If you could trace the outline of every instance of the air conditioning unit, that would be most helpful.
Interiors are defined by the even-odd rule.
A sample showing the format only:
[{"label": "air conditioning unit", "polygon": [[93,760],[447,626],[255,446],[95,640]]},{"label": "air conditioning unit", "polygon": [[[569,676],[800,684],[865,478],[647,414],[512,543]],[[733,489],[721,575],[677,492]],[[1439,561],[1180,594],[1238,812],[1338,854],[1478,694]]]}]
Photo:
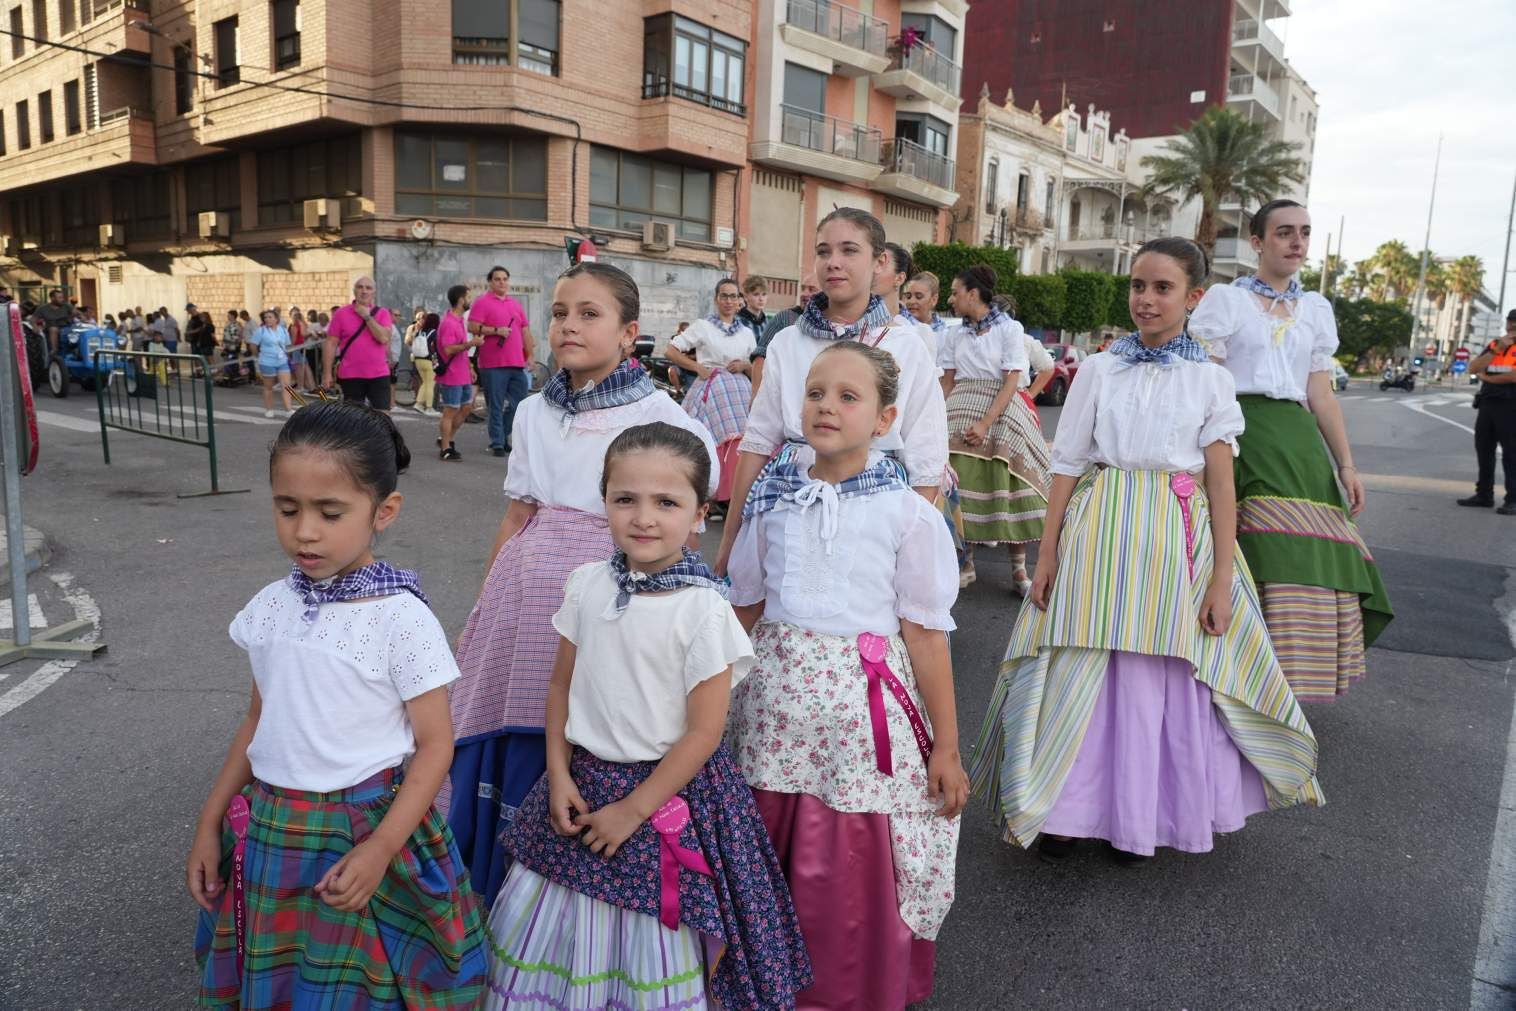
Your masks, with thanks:
[{"label": "air conditioning unit", "polygon": [[0,235],[0,255],[7,256],[11,256],[15,253],[17,246],[15,239],[9,235]]},{"label": "air conditioning unit", "polygon": [[198,213],[198,234],[202,239],[219,238],[225,238],[229,236],[230,228],[230,220],[229,215],[220,212],[211,211]]},{"label": "air conditioning unit", "polygon": [[104,247],[120,247],[125,245],[125,228],[119,224],[101,224],[99,228],[99,246]]},{"label": "air conditioning unit", "polygon": [[340,202],[324,198],[317,198],[303,201],[303,221],[305,229],[314,230],[338,227],[340,212]]},{"label": "air conditioning unit", "polygon": [[676,245],[674,227],[671,223],[659,221],[649,221],[643,225],[642,248],[651,251],[667,251]]}]

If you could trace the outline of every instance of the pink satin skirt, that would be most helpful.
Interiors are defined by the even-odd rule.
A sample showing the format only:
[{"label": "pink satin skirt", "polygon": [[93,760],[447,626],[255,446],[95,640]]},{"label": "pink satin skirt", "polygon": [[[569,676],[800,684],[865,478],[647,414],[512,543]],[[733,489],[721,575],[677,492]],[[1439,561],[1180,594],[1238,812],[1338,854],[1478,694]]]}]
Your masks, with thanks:
[{"label": "pink satin skirt", "polygon": [[935,964],[935,942],[916,939],[899,915],[888,814],[835,812],[813,796],[753,789],[753,795],[777,851],[791,891],[813,967],[815,984],[798,995],[797,1010],[896,1011],[931,996]]},{"label": "pink satin skirt", "polygon": [[717,446],[717,460],[720,470],[717,489],[713,501],[725,503],[731,499],[738,460],[741,438],[739,437],[724,442]]}]

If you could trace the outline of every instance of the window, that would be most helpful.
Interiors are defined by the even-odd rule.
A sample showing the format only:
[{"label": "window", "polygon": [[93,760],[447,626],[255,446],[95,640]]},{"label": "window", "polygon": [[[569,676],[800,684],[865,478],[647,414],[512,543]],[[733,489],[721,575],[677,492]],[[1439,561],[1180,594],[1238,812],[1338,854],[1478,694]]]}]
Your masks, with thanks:
[{"label": "window", "polygon": [[76,15],[75,0],[58,0],[58,31],[60,36],[68,34],[75,30],[76,24]]},{"label": "window", "polygon": [[0,158],[7,154],[4,117],[3,110],[0,110]]},{"label": "window", "polygon": [[360,196],[362,192],[361,136],[354,134],[261,153],[257,157],[258,225],[284,224],[303,221],[303,204],[305,200],[325,197],[338,199]]},{"label": "window", "polygon": [[938,17],[920,14],[901,13],[901,28],[915,28],[930,45],[940,54],[950,60],[954,58],[957,32],[952,26]]},{"label": "window", "polygon": [[82,132],[82,123],[80,99],[80,83],[77,79],[65,83],[63,93],[65,117],[65,127],[67,135],[72,136]]},{"label": "window", "polygon": [[34,50],[40,50],[44,48],[47,32],[46,0],[33,0],[33,24]]},{"label": "window", "polygon": [[19,150],[26,150],[31,147],[29,106],[25,99],[16,104],[17,138],[17,142]]},{"label": "window", "polygon": [[1045,204],[1044,219],[1050,228],[1054,220],[1055,199],[1056,185],[1054,178],[1049,178],[1046,185]]},{"label": "window", "polygon": [[241,199],[239,169],[239,158],[234,155],[191,163],[185,168],[187,222],[194,229],[198,227],[198,215],[202,212],[212,211],[228,215],[233,230],[241,228]]},{"label": "window", "polygon": [[986,193],[985,212],[991,214],[995,212],[996,198],[998,194],[998,186],[999,164],[998,160],[992,159],[989,163],[987,168],[985,192]]},{"label": "window", "polygon": [[701,242],[711,242],[713,177],[710,171],[656,160],[597,146],[592,148],[591,163],[590,225],[615,229],[638,230],[651,219],[676,224],[678,238]]},{"label": "window", "polygon": [[396,134],[396,211],[405,215],[547,221],[547,146],[544,138],[533,136],[458,136],[443,134],[401,132]]},{"label": "window", "polygon": [[112,223],[122,225],[128,241],[170,237],[172,233],[170,194],[170,175],[166,170],[154,173],[112,180],[111,185]]},{"label": "window", "polygon": [[825,114],[825,96],[827,75],[803,66],[786,62],[784,69],[783,104],[792,108],[806,111],[821,115]]},{"label": "window", "polygon": [[933,153],[947,157],[949,152],[948,144],[950,128],[947,123],[929,115],[916,113],[898,113],[896,119],[896,136],[913,142]]},{"label": "window", "polygon": [[25,34],[23,24],[22,8],[18,6],[11,9],[10,14],[11,54],[14,59],[20,59],[24,54]]},{"label": "window", "polygon": [[240,69],[238,53],[238,19],[234,16],[215,22],[213,29],[214,56],[217,88],[223,88],[240,83]]},{"label": "window", "polygon": [[1018,177],[1015,207],[1019,213],[1027,208],[1030,199],[1031,177],[1030,172],[1021,172]]},{"label": "window", "polygon": [[745,115],[743,96],[746,54],[746,44],[741,40],[677,15],[665,14],[645,19],[644,48],[644,98],[662,97],[670,94],[739,115]]},{"label": "window", "polygon": [[277,71],[296,66],[300,63],[300,13],[299,0],[273,0],[274,67]]},{"label": "window", "polygon": [[95,130],[99,125],[98,89],[97,84],[97,72],[95,64],[87,64],[84,69],[84,109],[86,128]]},{"label": "window", "polygon": [[193,67],[193,56],[190,47],[183,45],[174,47],[173,53],[175,107],[177,115],[184,115],[191,112],[193,105],[195,77]]},{"label": "window", "polygon": [[39,143],[50,143],[54,138],[54,126],[51,90],[41,92],[38,96],[37,102]]},{"label": "window", "polygon": [[[514,65],[548,75],[559,74],[561,0],[452,0],[453,62],[457,64],[497,66]],[[519,35],[513,50],[510,32],[513,14]]]},{"label": "window", "polygon": [[94,4],[93,0],[80,0],[79,15],[79,20],[81,25],[86,25],[92,22],[94,11]]},{"label": "window", "polygon": [[62,237],[65,245],[94,247],[98,244],[100,219],[99,214],[98,187],[91,185],[70,188],[66,198],[61,201],[62,219]]}]

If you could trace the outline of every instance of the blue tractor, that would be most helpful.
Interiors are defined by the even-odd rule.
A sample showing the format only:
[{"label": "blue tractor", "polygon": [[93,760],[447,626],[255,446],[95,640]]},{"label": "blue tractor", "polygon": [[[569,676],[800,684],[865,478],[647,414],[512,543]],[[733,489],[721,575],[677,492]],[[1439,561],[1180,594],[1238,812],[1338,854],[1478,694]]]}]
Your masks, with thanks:
[{"label": "blue tractor", "polygon": [[122,382],[128,395],[138,395],[138,378],[136,365],[126,354],[105,356],[97,370],[93,355],[97,350],[124,351],[129,343],[113,330],[94,323],[73,323],[59,332],[59,351],[50,358],[47,368],[47,384],[52,395],[61,398],[69,395],[71,382],[77,381],[84,389],[93,391],[98,383]]}]

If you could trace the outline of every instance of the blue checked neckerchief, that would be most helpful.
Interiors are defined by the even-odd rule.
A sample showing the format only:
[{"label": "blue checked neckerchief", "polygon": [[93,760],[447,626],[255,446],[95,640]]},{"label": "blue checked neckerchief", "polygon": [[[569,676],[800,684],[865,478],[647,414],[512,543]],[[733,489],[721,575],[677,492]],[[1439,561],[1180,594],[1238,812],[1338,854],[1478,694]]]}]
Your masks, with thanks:
[{"label": "blue checked neckerchief", "polygon": [[783,501],[791,501],[802,511],[819,504],[821,511],[821,535],[829,553],[838,528],[840,504],[842,499],[898,489],[909,490],[903,466],[895,458],[886,456],[871,463],[864,471],[836,485],[808,476],[807,469],[792,453],[786,458],[777,459],[755,483],[743,511],[744,521],[775,508]]},{"label": "blue checked neckerchief", "polygon": [[1180,359],[1195,362],[1204,362],[1208,360],[1208,355],[1202,346],[1184,331],[1163,345],[1155,348],[1143,345],[1134,333],[1118,339],[1108,348],[1108,352],[1119,359],[1118,368],[1127,368],[1146,363],[1155,363],[1165,367],[1176,364]]},{"label": "blue checked neckerchief", "polygon": [[941,333],[946,329],[947,323],[934,311],[930,324],[932,330],[936,335]]},{"label": "blue checked neckerchief", "polygon": [[1292,278],[1281,293],[1255,275],[1240,276],[1232,282],[1233,286],[1245,288],[1256,294],[1274,301],[1294,302],[1302,296],[1302,290],[1298,280]]},{"label": "blue checked neckerchief", "polygon": [[569,415],[631,404],[653,394],[656,388],[646,370],[633,367],[624,360],[618,367],[597,385],[576,391],[572,390],[567,369],[561,370],[548,381],[542,392],[543,397]]},{"label": "blue checked neckerchief", "polygon": [[1008,317],[996,306],[992,305],[984,316],[976,323],[969,323],[968,327],[976,336],[985,334],[993,327],[999,323],[1008,321]]},{"label": "blue checked neckerchief", "polygon": [[288,581],[289,585],[301,598],[304,605],[302,620],[308,626],[316,622],[321,604],[392,595],[409,592],[429,606],[429,601],[421,589],[418,575],[414,571],[395,568],[386,562],[373,562],[349,573],[318,582],[310,578],[296,566],[292,568]]},{"label": "blue checked neckerchief", "polygon": [[706,316],[706,321],[712,325],[722,334],[727,337],[735,335],[739,329],[748,326],[747,322],[736,316],[730,324],[723,323],[715,313]]},{"label": "blue checked neckerchief", "polygon": [[711,588],[727,598],[729,590],[729,581],[719,578],[704,562],[698,552],[683,548],[680,561],[655,573],[650,574],[630,569],[624,552],[618,548],[609,561],[618,589],[614,610],[617,616],[625,611],[635,593],[661,592],[674,590],[684,586],[699,586]]},{"label": "blue checked neckerchief", "polygon": [[797,324],[803,334],[811,338],[830,341],[837,340],[857,340],[872,329],[888,327],[892,320],[888,309],[879,295],[871,295],[866,310],[861,318],[839,332],[824,315],[829,303],[826,295],[819,293],[811,298]]}]

